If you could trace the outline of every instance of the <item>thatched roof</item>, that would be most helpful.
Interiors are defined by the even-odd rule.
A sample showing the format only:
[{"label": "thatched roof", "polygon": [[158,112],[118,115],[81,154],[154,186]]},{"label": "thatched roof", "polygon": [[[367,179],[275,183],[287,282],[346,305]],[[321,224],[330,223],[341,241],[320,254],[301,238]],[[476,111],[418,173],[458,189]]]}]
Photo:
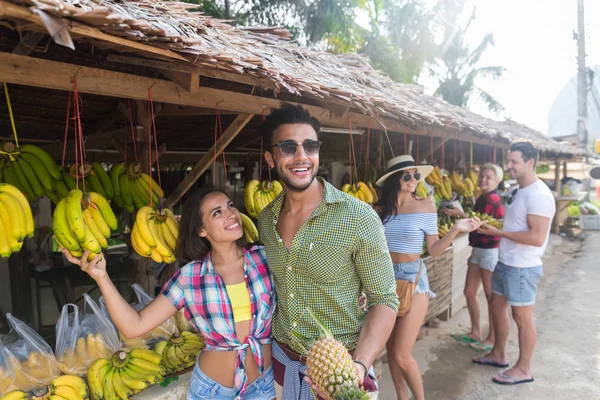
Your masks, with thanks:
[{"label": "thatched roof", "polygon": [[[17,5],[24,10],[22,18],[31,25],[18,27],[25,30],[36,24],[38,30],[44,25],[56,41],[67,46],[71,44],[68,31],[79,41],[91,43],[100,48],[113,48],[120,51],[135,52],[145,57],[184,61],[202,68],[210,68],[256,78],[256,84],[276,93],[285,93],[335,104],[342,104],[379,120],[383,117],[395,119],[411,127],[435,127],[491,139],[504,144],[517,137],[527,137],[533,140],[546,152],[565,155],[583,154],[580,150],[564,146],[525,126],[510,122],[498,122],[483,117],[462,108],[450,105],[439,98],[424,94],[421,86],[396,83],[386,76],[373,69],[365,57],[354,54],[336,55],[304,48],[289,40],[289,32],[279,28],[238,28],[193,10],[198,6],[174,1],[154,0],[122,1],[104,0],[10,0],[0,1],[0,17],[18,21],[15,12],[3,13],[2,8],[7,5]],[[104,34],[163,50],[161,54],[152,54],[143,48],[107,40],[99,35],[73,33],[73,24],[93,27]],[[42,18],[31,18],[26,8]]]}]

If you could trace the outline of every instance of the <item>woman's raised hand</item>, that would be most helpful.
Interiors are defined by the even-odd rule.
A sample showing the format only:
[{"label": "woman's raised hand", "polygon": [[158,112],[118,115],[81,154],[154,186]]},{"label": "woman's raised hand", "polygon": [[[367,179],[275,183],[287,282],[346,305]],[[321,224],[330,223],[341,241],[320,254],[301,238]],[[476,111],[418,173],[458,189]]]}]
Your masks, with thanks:
[{"label": "woman's raised hand", "polygon": [[106,261],[104,256],[102,253],[100,254],[90,261],[88,261],[88,257],[90,252],[86,250],[80,259],[77,258],[70,254],[68,250],[64,249],[61,249],[62,252],[69,261],[74,264],[79,265],[82,270],[87,273],[96,281],[97,281],[107,276],[106,267]]}]

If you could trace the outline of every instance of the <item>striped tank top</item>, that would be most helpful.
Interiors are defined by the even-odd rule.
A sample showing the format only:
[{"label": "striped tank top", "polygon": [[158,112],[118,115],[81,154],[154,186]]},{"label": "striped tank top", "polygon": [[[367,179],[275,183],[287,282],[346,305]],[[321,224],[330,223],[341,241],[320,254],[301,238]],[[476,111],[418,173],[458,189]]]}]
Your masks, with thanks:
[{"label": "striped tank top", "polygon": [[385,233],[389,251],[391,252],[407,254],[421,254],[423,249],[423,243],[426,235],[438,235],[437,222],[437,213],[425,213],[419,212],[415,213],[397,214],[389,217],[384,223]]}]

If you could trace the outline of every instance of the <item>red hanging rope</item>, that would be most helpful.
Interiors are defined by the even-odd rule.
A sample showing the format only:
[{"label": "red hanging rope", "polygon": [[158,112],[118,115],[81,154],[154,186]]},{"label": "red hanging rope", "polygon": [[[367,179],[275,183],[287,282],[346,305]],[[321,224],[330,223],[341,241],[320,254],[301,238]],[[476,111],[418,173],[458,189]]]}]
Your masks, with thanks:
[{"label": "red hanging rope", "polygon": [[[149,131],[149,171],[150,176],[152,177],[152,153],[151,148],[152,144],[152,140],[151,136],[153,135],[153,140],[155,149],[155,153],[157,168],[156,167],[157,174],[157,178],[159,187],[162,185],[160,171],[159,156],[157,140],[157,135],[154,110],[151,89],[148,89],[148,100],[149,116],[151,119],[151,125]],[[151,207],[152,205],[152,180],[150,180],[150,191]]]},{"label": "red hanging rope", "polygon": [[225,152],[225,148],[223,136],[221,117],[218,107],[218,102],[217,104],[217,116],[219,123],[219,129],[221,141],[221,149],[223,161],[224,169],[225,180],[226,188],[229,188],[229,181],[228,177],[226,159]]},{"label": "red hanging rope", "polygon": [[69,92],[67,108],[66,119],[65,129],[64,140],[64,144],[62,158],[62,163],[61,165],[64,169],[66,153],[67,145],[68,131],[70,115],[72,92]]},{"label": "red hanging rope", "polygon": [[[82,130],[81,117],[80,106],[79,108],[80,98],[78,92],[76,75],[74,76],[73,81],[74,113],[75,119],[75,129],[76,147],[78,147],[78,155],[76,149],[76,170],[77,188],[79,188],[78,184],[79,176],[79,168],[83,166],[86,157],[84,147]],[[82,170],[82,186],[84,192],[85,190],[85,181]]]}]

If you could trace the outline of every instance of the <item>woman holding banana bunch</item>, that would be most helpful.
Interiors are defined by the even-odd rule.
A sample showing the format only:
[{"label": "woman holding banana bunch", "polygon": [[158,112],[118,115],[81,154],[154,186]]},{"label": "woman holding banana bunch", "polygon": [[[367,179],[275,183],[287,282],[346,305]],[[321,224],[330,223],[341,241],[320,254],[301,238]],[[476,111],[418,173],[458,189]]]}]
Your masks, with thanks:
[{"label": "woman holding banana bunch", "polygon": [[424,400],[425,396],[421,375],[418,365],[412,356],[412,350],[426,315],[430,298],[436,296],[430,289],[426,268],[421,258],[424,240],[431,257],[438,257],[448,248],[459,233],[473,231],[480,227],[481,221],[477,218],[462,219],[456,222],[447,235],[440,239],[438,235],[436,206],[431,200],[418,197],[415,193],[418,184],[433,170],[433,166],[417,165],[410,154],[392,158],[387,164],[387,172],[376,182],[382,189],[382,196],[376,208],[383,222],[388,246],[394,267],[398,293],[401,303],[393,331],[387,343],[387,356],[398,400],[408,400],[408,388],[412,393],[415,400]]},{"label": "woman holding banana bunch", "polygon": [[96,281],[103,294],[109,314],[120,332],[127,338],[134,338],[144,334],[160,325],[182,308],[192,324],[205,339],[206,346],[199,356],[191,378],[188,400],[210,399],[234,399],[261,400],[275,398],[271,360],[271,320],[275,305],[275,295],[263,248],[259,246],[245,247],[242,242],[243,232],[240,214],[226,194],[214,188],[205,186],[186,201],[181,221],[177,250],[178,260],[188,263],[175,273],[154,301],[138,313],[125,301],[106,273],[106,262],[101,255],[87,263],[87,251],[80,260],[73,257],[66,251],[62,251],[70,261],[78,265]]},{"label": "woman holding banana bunch", "polygon": [[[471,321],[471,332],[451,335],[456,340],[469,343],[472,348],[479,351],[491,351],[495,340],[491,308],[492,286],[492,277],[498,258],[499,238],[485,235],[476,232],[472,232],[469,237],[469,242],[473,249],[472,254],[468,262],[468,267],[464,292]],[[502,168],[497,165],[489,163],[481,167],[478,180],[478,184],[482,191],[473,208],[474,212],[488,215],[495,219],[502,219],[504,215],[504,208],[501,198],[496,192],[496,188],[503,178]],[[482,283],[488,306],[489,332],[484,341],[480,324],[480,308],[478,296],[478,290]],[[465,213],[458,210],[445,208],[444,213],[450,216],[466,217]]]}]

